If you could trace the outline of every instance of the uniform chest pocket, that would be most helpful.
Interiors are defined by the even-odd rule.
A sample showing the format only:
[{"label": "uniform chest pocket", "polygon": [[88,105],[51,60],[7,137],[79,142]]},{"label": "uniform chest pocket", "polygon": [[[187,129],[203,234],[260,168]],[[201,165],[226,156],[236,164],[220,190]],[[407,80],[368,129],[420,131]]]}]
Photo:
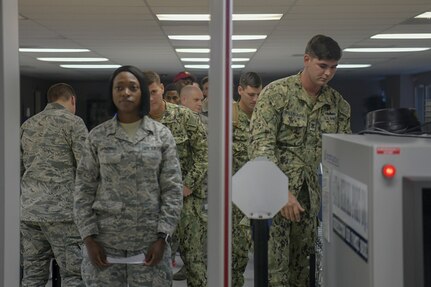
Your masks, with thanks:
[{"label": "uniform chest pocket", "polygon": [[307,127],[307,119],[300,115],[290,115],[284,114],[280,128],[279,136],[277,140],[283,145],[290,146],[300,146],[304,141],[306,133]]},{"label": "uniform chest pocket", "polygon": [[158,170],[160,166],[162,157],[161,154],[161,149],[158,147],[148,147],[145,149],[143,149],[140,155],[141,157],[141,162],[142,162],[145,169],[153,170]]},{"label": "uniform chest pocket", "polygon": [[338,124],[336,115],[333,113],[328,113],[322,115],[319,121],[320,121],[320,128],[322,133],[337,133],[338,129]]},{"label": "uniform chest pocket", "polygon": [[120,168],[121,158],[121,154],[115,150],[101,150],[103,151],[99,151],[99,157],[98,155],[100,166],[100,173],[102,180],[103,183],[108,182],[112,183],[113,181],[114,183],[118,176],[118,171]]},{"label": "uniform chest pocket", "polygon": [[120,163],[121,159],[121,154],[113,150],[103,150],[99,152],[99,160],[100,164],[104,164],[108,165],[115,164],[113,165]]}]

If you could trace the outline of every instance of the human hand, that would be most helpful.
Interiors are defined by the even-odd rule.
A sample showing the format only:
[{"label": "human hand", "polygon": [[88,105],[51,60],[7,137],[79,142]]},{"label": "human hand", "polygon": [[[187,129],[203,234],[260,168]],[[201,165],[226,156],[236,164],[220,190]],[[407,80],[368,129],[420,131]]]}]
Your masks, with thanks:
[{"label": "human hand", "polygon": [[147,253],[145,260],[144,265],[149,266],[154,266],[158,264],[162,259],[164,254],[166,243],[163,239],[158,239],[151,245]]},{"label": "human hand", "polygon": [[106,267],[110,266],[106,259],[106,254],[102,245],[98,242],[91,236],[89,236],[84,239],[84,241],[87,251],[89,258],[92,264],[98,267]]},{"label": "human hand", "polygon": [[184,185],[183,188],[183,196],[186,197],[187,197],[192,194],[192,193],[191,189]]},{"label": "human hand", "polygon": [[301,219],[301,215],[299,215],[305,211],[305,210],[299,203],[294,195],[290,192],[288,192],[288,203],[281,209],[281,213],[283,217],[294,222],[299,222]]}]

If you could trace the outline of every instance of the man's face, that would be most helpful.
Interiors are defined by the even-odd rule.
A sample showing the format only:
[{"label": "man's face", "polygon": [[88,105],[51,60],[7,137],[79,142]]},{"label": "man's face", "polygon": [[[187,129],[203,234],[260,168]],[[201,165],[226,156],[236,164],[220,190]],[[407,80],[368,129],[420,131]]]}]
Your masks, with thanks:
[{"label": "man's face", "polygon": [[162,108],[163,102],[163,96],[164,88],[163,84],[155,83],[153,83],[148,86],[150,94],[150,112],[153,112],[158,111]]},{"label": "man's face", "polygon": [[318,86],[323,86],[327,84],[334,76],[336,72],[337,68],[338,62],[337,60],[320,60],[305,53],[304,58],[304,67],[305,67],[304,71],[308,76],[313,83]]},{"label": "man's face", "polygon": [[240,86],[238,88],[238,92],[240,96],[240,104],[242,108],[244,108],[247,113],[251,113],[253,110],[256,104],[259,95],[262,89],[262,87],[255,88],[248,85],[244,88]]},{"label": "man's face", "polygon": [[180,103],[180,99],[177,91],[175,90],[170,90],[172,91],[167,91],[165,94],[164,99],[168,102],[175,104],[179,104]]},{"label": "man's face", "polygon": [[196,89],[189,90],[188,89],[187,94],[182,94],[181,97],[181,104],[195,112],[199,113],[202,112],[202,107],[203,95],[201,91],[200,93],[200,90],[196,88]]}]

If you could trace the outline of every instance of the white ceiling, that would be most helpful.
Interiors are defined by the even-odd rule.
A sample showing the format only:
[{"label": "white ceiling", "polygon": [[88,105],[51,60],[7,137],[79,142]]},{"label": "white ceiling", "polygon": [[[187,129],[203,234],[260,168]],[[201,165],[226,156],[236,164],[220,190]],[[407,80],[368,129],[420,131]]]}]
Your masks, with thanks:
[{"label": "white ceiling", "polygon": [[[195,47],[209,47],[209,42],[172,41],[167,38],[170,34],[209,34],[208,22],[160,22],[155,15],[161,13],[209,13],[209,2],[201,0],[68,0],[19,0],[19,35],[20,47],[69,48],[82,48],[91,49],[91,53],[74,53],[66,56],[89,57],[105,57],[111,60],[107,63],[124,65],[131,64],[139,67],[143,70],[154,70],[170,80],[178,72],[185,69],[179,57],[192,57],[193,55],[177,54],[174,48]],[[324,34],[332,37],[340,44],[341,48],[364,47],[431,47],[431,40],[374,40],[369,37],[378,33],[431,33],[431,20],[411,20],[414,16],[431,10],[431,0],[265,0],[234,0],[234,13],[284,13],[280,21],[233,22],[233,34],[268,34],[267,39],[254,41],[234,41],[233,48],[258,48],[257,52],[238,56],[251,58],[244,69],[234,71],[235,74],[245,71],[254,71],[264,75],[285,75],[297,72],[302,66],[302,57],[306,43],[314,34]],[[431,50],[423,52],[407,53],[344,53],[340,63],[358,64],[372,64],[371,68],[351,70],[339,70],[337,74],[382,76],[398,74],[408,74],[431,71]],[[92,79],[106,77],[111,74],[112,70],[74,70],[61,68],[58,63],[37,61],[35,57],[61,57],[57,54],[20,53],[21,74],[40,78],[55,79]],[[207,74],[206,70],[188,70],[199,77]]]}]

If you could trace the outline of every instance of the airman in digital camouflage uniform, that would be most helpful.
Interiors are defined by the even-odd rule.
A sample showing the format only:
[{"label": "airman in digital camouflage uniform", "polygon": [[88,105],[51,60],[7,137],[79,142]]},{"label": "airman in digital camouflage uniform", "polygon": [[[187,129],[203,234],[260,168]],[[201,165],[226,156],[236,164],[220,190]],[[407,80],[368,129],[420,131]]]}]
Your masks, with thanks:
[{"label": "airman in digital camouflage uniform", "polygon": [[48,103],[44,110],[23,123],[21,127],[21,234],[23,269],[22,286],[45,286],[48,282],[50,261],[54,256],[59,266],[62,282],[66,286],[83,286],[80,269],[82,257],[81,252],[82,241],[79,235],[78,230],[73,220],[73,194],[75,183],[75,174],[77,163],[81,157],[81,151],[88,133],[87,129],[82,119],[75,115],[76,105],[76,94],[72,87],[64,83],[59,83],[50,87],[47,94]]},{"label": "airman in digital camouflage uniform", "polygon": [[[82,277],[87,286],[146,286],[163,287],[172,285],[172,270],[170,266],[170,248],[165,236],[173,233],[177,225],[182,207],[182,184],[180,167],[172,134],[166,127],[146,116],[149,111],[149,93],[142,72],[134,66],[124,66],[117,69],[112,75],[110,86],[116,116],[96,127],[89,134],[83,156],[78,167],[76,185],[74,212],[79,230],[86,246],[82,267]],[[140,264],[110,264],[106,257],[129,257],[145,253],[145,260]]]},{"label": "airman in digital camouflage uniform", "polygon": [[[232,114],[233,124],[233,152],[232,156],[233,160],[232,169],[234,175],[248,160],[247,150],[249,143],[250,131],[249,129],[251,117],[259,95],[262,89],[262,82],[258,74],[252,72],[248,72],[241,75],[239,80],[238,93],[240,97],[239,102],[234,102]],[[251,243],[250,224],[249,220],[236,205],[232,205],[232,287],[242,287],[244,284],[244,274],[248,261],[248,253],[251,247]]]},{"label": "airman in digital camouflage uniform", "polygon": [[206,132],[203,124],[196,113],[192,112],[190,109],[165,102],[162,97],[163,93],[163,85],[158,74],[151,71],[144,73],[149,86],[151,97],[151,105],[150,116],[168,127],[174,136],[177,147],[177,152],[179,157],[183,179],[183,189],[184,203],[180,221],[178,228],[179,247],[186,269],[186,277],[188,286],[193,287],[202,287],[207,286],[206,265],[204,253],[204,237],[202,233],[206,234],[207,230],[206,223],[202,209],[203,201],[206,196],[206,191],[202,187],[207,174],[208,162],[208,148]]},{"label": "airman in digital camouflage uniform", "polygon": [[316,35],[309,41],[305,50],[303,71],[296,75],[274,81],[263,89],[255,109],[251,123],[251,134],[249,150],[250,159],[264,156],[275,162],[278,166],[289,178],[289,201],[274,218],[270,231],[269,254],[269,274],[270,286],[309,286],[309,255],[314,251],[317,223],[316,217],[320,207],[321,194],[316,171],[321,158],[322,133],[350,133],[350,106],[339,93],[327,85],[336,72],[338,61],[341,57],[341,50],[338,44],[332,39],[323,35]]}]

